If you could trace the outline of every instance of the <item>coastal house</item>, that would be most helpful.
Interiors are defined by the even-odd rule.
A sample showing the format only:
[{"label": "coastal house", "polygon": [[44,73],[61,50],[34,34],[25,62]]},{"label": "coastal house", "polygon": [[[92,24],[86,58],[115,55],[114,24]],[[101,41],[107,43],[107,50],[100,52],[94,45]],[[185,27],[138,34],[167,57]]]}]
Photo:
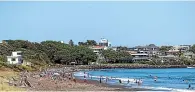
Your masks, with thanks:
[{"label": "coastal house", "polygon": [[149,56],[150,55],[142,51],[140,51],[136,53],[130,53],[133,57],[132,61],[149,61],[150,60]]},{"label": "coastal house", "polygon": [[100,43],[99,41],[99,46],[111,47],[111,43],[106,39],[105,38],[101,38]]},{"label": "coastal house", "polygon": [[22,64],[23,62],[22,56],[22,52],[20,51],[16,51],[11,53],[13,54],[11,56],[7,56],[7,63],[10,64]]},{"label": "coastal house", "polygon": [[153,55],[158,55],[159,53],[159,47],[153,44],[149,44],[151,45],[141,46],[137,46],[130,48],[129,47],[127,52],[129,52],[133,57],[133,61],[146,61],[150,60]]},{"label": "coastal house", "polygon": [[182,56],[189,58],[195,57],[195,54],[192,52],[186,52],[182,54],[184,55]]},{"label": "coastal house", "polygon": [[113,49],[111,47],[111,45],[110,41],[109,43],[107,39],[103,38],[102,37],[99,43],[99,45],[93,46],[88,47],[93,50],[94,53],[99,54],[99,52],[104,51],[102,50],[107,50],[109,48]]},{"label": "coastal house", "polygon": [[92,47],[88,47],[93,50],[94,53],[98,54],[102,51],[107,49],[107,47],[105,46],[90,46]]},{"label": "coastal house", "polygon": [[180,49],[182,52],[186,52],[189,51],[189,50],[191,46],[192,45],[180,45]]},{"label": "coastal house", "polygon": [[1,44],[7,44],[8,42],[8,40],[2,40],[0,43]]},{"label": "coastal house", "polygon": [[136,46],[132,48],[128,48],[128,51],[136,51],[138,52],[143,51],[141,52],[146,53],[150,56],[154,55],[158,55],[159,53],[159,47],[153,44],[149,44],[151,45],[141,46]]},{"label": "coastal house", "polygon": [[173,55],[166,55],[162,56],[159,56],[159,57],[161,60],[161,62],[168,61],[171,59],[176,59],[177,57]]},{"label": "coastal house", "polygon": [[188,52],[191,46],[192,45],[175,45],[177,46],[173,46],[170,50],[165,52],[166,55],[173,55],[177,56],[181,53],[183,53]]}]

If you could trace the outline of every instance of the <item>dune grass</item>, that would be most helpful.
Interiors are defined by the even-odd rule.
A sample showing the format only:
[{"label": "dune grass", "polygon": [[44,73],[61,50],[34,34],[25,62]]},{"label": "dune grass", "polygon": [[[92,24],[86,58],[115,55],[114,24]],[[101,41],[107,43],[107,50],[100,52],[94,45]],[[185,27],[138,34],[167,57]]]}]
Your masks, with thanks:
[{"label": "dune grass", "polygon": [[9,86],[8,83],[5,82],[8,82],[8,78],[15,77],[17,77],[18,73],[10,70],[0,70],[0,91],[25,91],[25,89],[13,86]]}]

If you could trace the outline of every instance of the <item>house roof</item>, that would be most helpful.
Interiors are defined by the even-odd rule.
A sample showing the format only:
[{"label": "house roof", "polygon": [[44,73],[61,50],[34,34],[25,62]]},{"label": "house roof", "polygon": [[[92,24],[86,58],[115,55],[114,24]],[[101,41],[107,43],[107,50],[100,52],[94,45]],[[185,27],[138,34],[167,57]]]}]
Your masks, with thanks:
[{"label": "house roof", "polygon": [[13,52],[22,53],[22,51],[21,51],[15,51]]},{"label": "house roof", "polygon": [[106,46],[93,46],[89,48],[96,49],[102,49]]},{"label": "house roof", "polygon": [[22,56],[7,56],[7,58],[17,58]]},{"label": "house roof", "polygon": [[176,57],[173,55],[168,55],[164,56],[158,56],[163,58],[164,57],[170,58],[173,57]]},{"label": "house roof", "polygon": [[170,50],[165,52],[170,52],[174,53],[175,51],[175,53],[180,51],[179,50]]},{"label": "house roof", "polygon": [[159,48],[159,47],[153,44],[150,44],[146,46],[136,46],[133,48]]},{"label": "house roof", "polygon": [[135,54],[130,54],[133,55],[149,55],[145,53],[133,53]]}]

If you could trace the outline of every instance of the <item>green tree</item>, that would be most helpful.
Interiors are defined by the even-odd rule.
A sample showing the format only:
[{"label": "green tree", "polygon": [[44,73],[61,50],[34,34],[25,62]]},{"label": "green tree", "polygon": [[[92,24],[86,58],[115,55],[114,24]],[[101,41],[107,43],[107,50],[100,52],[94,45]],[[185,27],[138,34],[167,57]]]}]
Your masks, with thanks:
[{"label": "green tree", "polygon": [[93,46],[97,45],[97,42],[94,40],[88,40],[85,42],[78,42],[78,45],[81,46]]},{"label": "green tree", "polygon": [[120,63],[131,62],[132,61],[132,57],[128,52],[122,51],[116,51],[112,50],[108,49],[110,50],[104,50],[103,49],[102,54],[105,58],[107,62],[114,63]]},{"label": "green tree", "polygon": [[81,46],[86,46],[88,45],[84,42],[78,42],[78,45]]},{"label": "green tree", "polygon": [[191,52],[195,53],[195,44],[191,46],[190,49]]},{"label": "green tree", "polygon": [[87,42],[86,42],[88,46],[93,46],[97,45],[96,41],[94,40],[87,40]]},{"label": "green tree", "polygon": [[161,46],[159,50],[163,52],[168,51],[174,46]]}]

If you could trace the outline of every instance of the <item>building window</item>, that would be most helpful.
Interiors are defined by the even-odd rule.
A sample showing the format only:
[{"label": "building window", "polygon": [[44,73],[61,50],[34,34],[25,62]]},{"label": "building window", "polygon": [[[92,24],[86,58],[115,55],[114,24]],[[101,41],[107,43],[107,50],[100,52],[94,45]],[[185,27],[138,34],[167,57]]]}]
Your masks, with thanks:
[{"label": "building window", "polygon": [[17,53],[17,55],[21,55],[21,53]]},{"label": "building window", "polygon": [[14,58],[10,59],[13,61],[16,61],[16,59]]}]

